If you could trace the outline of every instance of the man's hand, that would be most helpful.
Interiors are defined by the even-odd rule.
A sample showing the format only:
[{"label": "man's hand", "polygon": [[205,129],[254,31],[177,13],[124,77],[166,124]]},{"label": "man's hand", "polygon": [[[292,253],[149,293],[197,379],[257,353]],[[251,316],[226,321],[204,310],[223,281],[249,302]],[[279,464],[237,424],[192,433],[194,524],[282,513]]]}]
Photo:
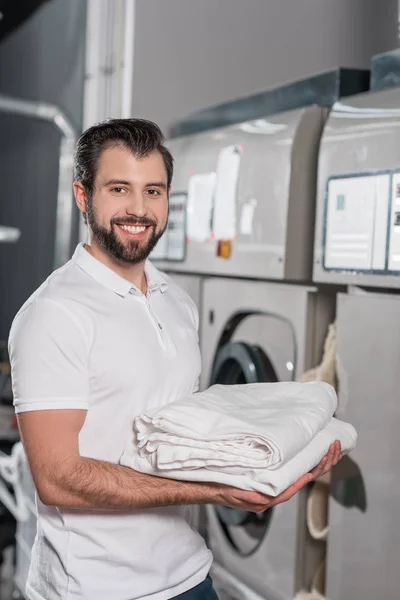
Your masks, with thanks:
[{"label": "man's hand", "polygon": [[240,490],[235,488],[227,487],[221,490],[220,500],[216,503],[221,505],[257,513],[262,512],[278,504],[288,501],[306,485],[321,476],[329,472],[338,462],[342,458],[340,441],[337,441],[330,446],[328,453],[314,469],[301,477],[285,491],[278,496],[274,497],[262,494],[258,492]]}]

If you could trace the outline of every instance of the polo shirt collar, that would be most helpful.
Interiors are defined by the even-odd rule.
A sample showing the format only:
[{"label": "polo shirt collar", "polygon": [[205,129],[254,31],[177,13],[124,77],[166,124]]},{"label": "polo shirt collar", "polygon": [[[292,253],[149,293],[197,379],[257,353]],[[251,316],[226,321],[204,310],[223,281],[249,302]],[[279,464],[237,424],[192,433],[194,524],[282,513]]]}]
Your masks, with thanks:
[{"label": "polo shirt collar", "polygon": [[147,282],[148,287],[148,291],[151,292],[160,289],[161,292],[165,292],[168,288],[168,284],[166,280],[161,273],[148,259],[145,264],[145,271]]},{"label": "polo shirt collar", "polygon": [[[79,243],[72,258],[73,262],[90,276],[97,281],[117,294],[124,297],[132,291],[141,291],[130,282],[116,273],[94,257],[86,250],[83,243]],[[148,292],[152,292],[158,289],[163,293],[168,287],[167,282],[155,266],[147,260],[145,264],[145,271],[148,288]]]}]

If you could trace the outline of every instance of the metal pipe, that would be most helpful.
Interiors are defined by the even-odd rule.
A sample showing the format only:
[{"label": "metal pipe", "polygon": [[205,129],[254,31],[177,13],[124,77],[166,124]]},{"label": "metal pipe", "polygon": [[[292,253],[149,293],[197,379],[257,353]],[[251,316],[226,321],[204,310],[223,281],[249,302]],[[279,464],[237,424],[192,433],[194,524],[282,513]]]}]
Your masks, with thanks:
[{"label": "metal pipe", "polygon": [[57,106],[45,103],[4,96],[0,94],[0,111],[20,116],[44,121],[53,124],[61,134],[59,165],[59,174],[56,215],[56,227],[54,257],[54,268],[58,268],[70,259],[73,207],[73,197],[72,193],[74,148],[77,135],[73,127],[66,117]]},{"label": "metal pipe", "polygon": [[127,0],[125,3],[125,31],[124,36],[123,59],[122,97],[121,104],[121,116],[124,118],[128,118],[132,116],[132,100],[133,92],[134,70],[134,52],[135,46],[134,42],[135,38],[135,0]]}]

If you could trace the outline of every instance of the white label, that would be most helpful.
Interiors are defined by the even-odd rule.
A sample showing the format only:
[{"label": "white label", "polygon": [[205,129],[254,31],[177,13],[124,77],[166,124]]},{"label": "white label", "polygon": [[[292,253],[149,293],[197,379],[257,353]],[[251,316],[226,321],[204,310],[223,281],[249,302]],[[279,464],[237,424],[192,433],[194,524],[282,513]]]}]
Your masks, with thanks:
[{"label": "white label", "polygon": [[389,246],[389,254],[388,269],[394,271],[400,271],[400,207],[399,203],[400,197],[400,173],[395,173],[392,178],[392,205],[390,221]]},{"label": "white label", "polygon": [[148,257],[152,260],[164,260],[167,258],[167,254],[168,240],[167,242],[168,234],[166,230],[163,235],[158,242],[156,246],[151,253],[150,257]]},{"label": "white label", "polygon": [[217,240],[226,240],[233,239],[236,235],[236,217],[237,195],[237,187],[239,175],[241,158],[241,152],[239,148],[235,146],[230,146],[221,150],[218,158],[217,169],[217,177],[215,195],[215,202],[213,224],[213,231],[214,235]]},{"label": "white label", "polygon": [[385,265],[387,213],[388,211],[390,175],[378,175],[376,176],[364,176],[330,180],[328,187],[328,201],[326,227],[325,268],[361,270],[384,269]]},{"label": "white label", "polygon": [[253,232],[253,226],[254,214],[257,204],[257,199],[250,199],[243,204],[241,212],[240,225],[240,233],[243,235],[251,235]]},{"label": "white label", "polygon": [[171,194],[169,202],[169,217],[167,231],[167,260],[175,260],[180,261],[184,260],[186,244],[186,194]]},{"label": "white label", "polygon": [[188,188],[187,213],[187,234],[189,239],[202,242],[209,238],[211,234],[211,224],[216,178],[216,173],[195,174],[189,179]]},{"label": "white label", "polygon": [[169,202],[169,214],[168,225],[166,230],[151,254],[151,260],[162,260],[181,261],[185,259],[186,237],[186,194],[171,194]]}]

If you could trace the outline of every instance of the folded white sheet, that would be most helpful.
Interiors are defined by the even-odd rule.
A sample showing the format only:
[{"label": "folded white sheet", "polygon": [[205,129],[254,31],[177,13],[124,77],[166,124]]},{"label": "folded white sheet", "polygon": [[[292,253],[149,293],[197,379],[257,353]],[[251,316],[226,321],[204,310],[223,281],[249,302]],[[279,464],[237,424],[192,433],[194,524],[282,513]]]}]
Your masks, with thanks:
[{"label": "folded white sheet", "polygon": [[137,446],[133,444],[126,450],[121,459],[121,463],[141,472],[168,478],[187,481],[208,482],[220,483],[241,489],[257,491],[270,496],[276,496],[285,490],[300,477],[316,466],[327,452],[331,443],[340,439],[343,453],[348,453],[354,448],[357,436],[356,432],[351,425],[332,418],[326,427],[316,434],[314,438],[297,454],[277,469],[259,468],[250,469],[238,468],[234,470],[202,467],[190,469],[183,469],[178,467],[173,469],[160,469],[154,468],[146,456],[140,456]]},{"label": "folded white sheet", "polygon": [[311,382],[307,383],[285,382],[285,383],[234,385],[214,385],[203,392],[188,396],[161,408],[155,409],[139,416],[134,421],[134,428],[139,449],[142,456],[152,455],[153,466],[159,468],[175,468],[176,461],[185,461],[188,468],[212,466],[232,465],[275,468],[292,457],[311,440],[314,435],[328,423],[337,406],[337,397],[333,387],[323,382]]},{"label": "folded white sheet", "polygon": [[355,446],[356,432],[351,426],[331,418],[337,407],[337,398],[334,389],[324,382],[290,383],[236,385],[230,386],[215,385],[204,392],[193,395],[141,415],[135,419],[132,439],[122,456],[120,462],[139,471],[170,478],[185,480],[219,482],[245,489],[258,490],[271,495],[277,495],[297,479],[316,465],[336,438],[341,440],[343,452],[349,451]]}]

